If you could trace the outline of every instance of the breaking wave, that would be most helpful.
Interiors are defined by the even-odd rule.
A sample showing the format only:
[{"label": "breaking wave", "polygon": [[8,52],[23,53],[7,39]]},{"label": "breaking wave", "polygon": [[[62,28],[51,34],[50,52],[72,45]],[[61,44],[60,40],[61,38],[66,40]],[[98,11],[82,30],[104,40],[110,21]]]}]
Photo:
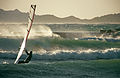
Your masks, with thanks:
[{"label": "breaking wave", "polygon": [[[94,51],[92,50],[76,51],[69,51],[69,50],[67,51],[63,50],[59,51],[61,50],[57,51],[47,52],[43,54],[33,54],[33,56],[32,60],[39,60],[43,61],[41,60],[46,61],[44,60],[48,61],[46,60],[51,61],[55,61],[56,59],[56,61],[60,60],[58,61],[71,60],[91,60],[106,59],[120,59],[120,49],[114,48],[110,49],[102,50],[97,51],[99,50]],[[5,52],[7,53],[0,52],[0,59],[5,59],[3,60],[8,59],[15,59],[17,55],[18,54],[14,53],[10,52],[12,53],[8,52],[10,53]],[[24,53],[21,59],[23,60],[26,56]]]},{"label": "breaking wave", "polygon": [[[0,24],[0,37],[12,37],[23,38],[26,33],[27,27],[27,25],[25,24]],[[45,25],[36,25],[38,26],[33,26],[31,30],[30,37],[31,38],[33,38],[37,36],[43,36],[44,37],[49,36],[50,37],[54,35],[51,29],[49,29],[51,28]]]}]

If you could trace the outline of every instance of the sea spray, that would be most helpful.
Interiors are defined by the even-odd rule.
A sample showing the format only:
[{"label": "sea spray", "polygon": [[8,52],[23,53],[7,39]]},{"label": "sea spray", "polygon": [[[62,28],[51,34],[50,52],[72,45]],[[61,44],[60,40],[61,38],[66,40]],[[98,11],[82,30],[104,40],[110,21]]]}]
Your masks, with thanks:
[{"label": "sea spray", "polygon": [[[4,24],[0,24],[0,37],[3,38],[3,37],[6,38],[6,37],[10,38],[8,37],[13,38],[23,38],[25,34],[26,28],[27,30],[27,25],[25,24],[6,24],[8,25]],[[49,26],[43,25],[40,24],[40,25],[35,26],[37,25],[33,25],[30,36],[30,38],[38,37],[42,36],[46,37],[46,36],[50,37],[55,36],[59,36],[55,34],[54,34],[51,29],[52,28],[47,27]]]}]

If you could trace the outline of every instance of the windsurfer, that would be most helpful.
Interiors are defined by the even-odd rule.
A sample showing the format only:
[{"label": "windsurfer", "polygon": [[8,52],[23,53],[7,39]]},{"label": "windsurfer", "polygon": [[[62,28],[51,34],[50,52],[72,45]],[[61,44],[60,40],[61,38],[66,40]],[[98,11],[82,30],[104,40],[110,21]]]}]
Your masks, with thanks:
[{"label": "windsurfer", "polygon": [[[30,53],[27,52],[27,50],[24,51],[27,53],[28,57],[24,61],[19,61],[20,57],[22,56],[22,54],[26,46],[27,43],[28,37],[30,33],[31,27],[32,27],[32,23],[33,23],[34,17],[35,16],[35,9],[36,9],[36,5],[31,5],[30,12],[29,12],[29,19],[28,20],[29,22],[28,23],[27,33],[26,33],[23,41],[21,45],[21,46],[18,54],[17,57],[14,63],[15,65],[16,63],[28,63],[31,60],[32,57],[32,51]],[[19,61],[19,62],[18,61]]]},{"label": "windsurfer", "polygon": [[28,52],[25,48],[25,51],[27,55],[26,59],[23,61],[19,61],[18,64],[25,63],[29,63],[30,59],[31,61],[32,56],[32,52],[31,50],[29,54]]}]

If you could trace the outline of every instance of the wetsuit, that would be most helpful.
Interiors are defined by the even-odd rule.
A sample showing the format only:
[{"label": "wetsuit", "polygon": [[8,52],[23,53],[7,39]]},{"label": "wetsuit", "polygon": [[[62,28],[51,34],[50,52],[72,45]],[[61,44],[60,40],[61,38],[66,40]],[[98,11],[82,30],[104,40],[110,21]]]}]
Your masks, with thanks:
[{"label": "wetsuit", "polygon": [[31,61],[32,56],[32,52],[31,50],[29,54],[27,50],[25,50],[26,54],[28,55],[24,61],[19,61],[18,64],[25,63],[29,63],[30,59]]}]

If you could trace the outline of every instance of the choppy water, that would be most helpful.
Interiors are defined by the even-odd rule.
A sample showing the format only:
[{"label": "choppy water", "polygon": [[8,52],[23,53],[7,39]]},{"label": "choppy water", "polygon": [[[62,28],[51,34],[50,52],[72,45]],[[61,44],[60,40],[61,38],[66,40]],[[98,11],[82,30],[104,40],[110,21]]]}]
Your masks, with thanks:
[{"label": "choppy water", "polygon": [[4,64],[0,64],[0,77],[3,78],[14,78],[12,77],[19,78],[119,78],[120,76],[120,60],[100,60],[88,61],[84,61],[81,60],[77,61],[60,61],[48,62],[32,61],[28,64],[19,64],[21,65],[8,64],[2,65]]},{"label": "choppy water", "polygon": [[[99,32],[100,29],[112,29],[119,28],[120,26],[119,24],[115,25],[114,24],[110,25],[99,25],[73,24],[57,24],[43,25],[35,24],[32,29],[31,34],[32,34],[27,43],[27,47],[26,47],[29,51],[31,50],[33,51],[33,55],[32,59],[30,63],[26,64],[15,65],[13,64],[15,60],[24,35],[24,28],[25,24],[0,24],[0,77],[3,78],[14,78],[12,77],[19,78],[70,78],[119,78],[120,76],[120,47],[120,40],[119,38],[107,37],[100,37],[101,34]],[[20,60],[24,60],[26,56],[25,52]],[[19,30],[15,29],[19,28]]]}]

